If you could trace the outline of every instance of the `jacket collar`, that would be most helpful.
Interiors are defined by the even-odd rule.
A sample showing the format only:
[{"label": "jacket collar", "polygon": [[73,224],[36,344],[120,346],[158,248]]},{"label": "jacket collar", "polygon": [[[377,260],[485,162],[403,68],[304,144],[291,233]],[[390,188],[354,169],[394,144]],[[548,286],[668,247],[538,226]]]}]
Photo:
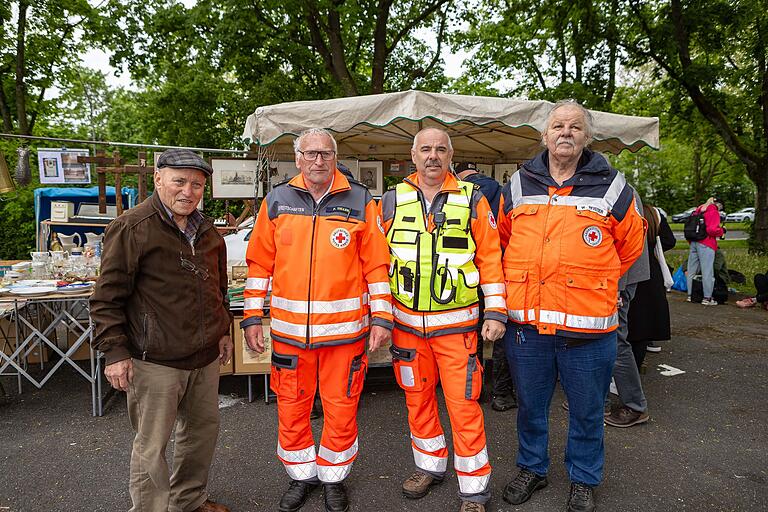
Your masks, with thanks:
[{"label": "jacket collar", "polygon": [[[576,174],[596,174],[610,172],[611,168],[604,156],[589,149],[585,148],[577,164]],[[549,177],[549,150],[545,150],[523,165],[523,167],[533,174]]]},{"label": "jacket collar", "polygon": [[[350,183],[346,176],[337,169],[335,170],[331,187],[327,194],[332,194],[351,189]],[[303,174],[300,171],[299,174],[293,177],[288,184],[293,187],[309,192],[304,180]]]},{"label": "jacket collar", "polygon": [[[152,206],[156,211],[162,220],[164,222],[175,230],[179,230],[179,228],[169,215],[168,212],[169,210],[161,201],[157,193],[153,193],[149,199]],[[197,231],[198,235],[213,225],[209,222],[208,218],[197,210],[195,210],[200,216],[200,223]]]},{"label": "jacket collar", "polygon": [[[445,177],[440,190],[438,193],[449,192],[458,192],[459,190],[458,181],[452,172],[448,172]],[[418,172],[414,172],[403,180],[405,182],[417,189],[420,189],[418,177]]]}]

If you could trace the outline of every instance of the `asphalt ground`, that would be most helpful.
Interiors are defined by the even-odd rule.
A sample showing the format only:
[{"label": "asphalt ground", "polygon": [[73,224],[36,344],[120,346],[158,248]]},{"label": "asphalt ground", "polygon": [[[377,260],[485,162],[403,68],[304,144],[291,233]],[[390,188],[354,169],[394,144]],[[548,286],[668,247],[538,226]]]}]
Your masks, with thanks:
[{"label": "asphalt ground", "polygon": [[[684,302],[683,294],[670,295],[674,340],[664,343],[661,354],[648,354],[643,379],[652,417],[647,424],[625,429],[606,427],[606,456],[605,481],[596,491],[599,511],[768,511],[768,313],[759,309],[741,310],[732,305],[709,307]],[[15,379],[2,378],[11,403],[0,407],[0,511],[117,511],[131,508],[127,488],[131,434],[123,394],[108,401],[105,417],[91,418],[90,386],[72,371],[62,371],[40,391],[27,384],[22,395],[15,394]],[[413,470],[404,399],[388,368],[372,369],[359,407],[360,454],[347,481],[353,511],[409,511],[458,510],[457,480],[450,468],[446,480],[421,500],[413,501],[401,497],[400,484]],[[209,483],[210,496],[237,511],[273,511],[289,479],[274,454],[277,441],[275,403],[265,404],[262,396],[248,404],[245,377],[223,377],[221,393],[237,398],[235,405],[222,409],[222,426]],[[484,403],[489,455],[493,466],[492,499],[487,510],[536,512],[565,510],[569,483],[562,463],[568,415],[560,406],[564,395],[557,389],[550,415],[550,484],[522,506],[512,507],[501,500],[504,485],[515,473],[516,436],[515,411],[498,413]],[[316,490],[302,510],[323,511],[322,494]],[[679,376],[662,376],[658,364],[665,364],[686,371]],[[441,399],[442,421],[448,435],[451,429]],[[312,422],[318,434],[322,420]]]}]

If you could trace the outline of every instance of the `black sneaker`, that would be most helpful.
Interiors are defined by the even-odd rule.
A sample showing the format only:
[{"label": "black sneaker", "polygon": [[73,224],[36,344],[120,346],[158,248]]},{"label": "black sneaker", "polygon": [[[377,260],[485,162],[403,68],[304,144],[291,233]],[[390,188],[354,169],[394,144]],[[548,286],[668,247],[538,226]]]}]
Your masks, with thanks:
[{"label": "black sneaker", "polygon": [[521,469],[516,477],[506,485],[503,494],[503,498],[506,502],[514,505],[518,505],[523,503],[530,499],[534,492],[547,486],[548,481],[546,476],[540,476],[526,469]]},{"label": "black sneaker", "polygon": [[323,483],[324,493],[325,512],[347,512],[349,509],[348,497],[343,483],[339,482],[339,483]]},{"label": "black sneaker", "polygon": [[287,491],[283,495],[279,503],[279,512],[294,512],[299,510],[304,504],[317,484],[305,482],[304,481],[292,480]]},{"label": "black sneaker", "polygon": [[596,508],[592,487],[579,483],[571,483],[570,492],[568,502],[567,512],[593,512]]},{"label": "black sneaker", "polygon": [[501,395],[493,396],[491,403],[491,406],[493,410],[501,412],[516,408],[518,407],[517,400],[513,394],[508,394],[506,395]]}]

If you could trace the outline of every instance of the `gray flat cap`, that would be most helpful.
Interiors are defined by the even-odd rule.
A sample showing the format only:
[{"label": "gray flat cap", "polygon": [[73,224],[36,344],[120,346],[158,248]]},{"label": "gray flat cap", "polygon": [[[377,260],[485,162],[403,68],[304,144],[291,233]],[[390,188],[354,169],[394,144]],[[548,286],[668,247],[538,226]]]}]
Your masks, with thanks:
[{"label": "gray flat cap", "polygon": [[157,165],[158,169],[168,167],[173,168],[177,168],[193,169],[201,171],[208,176],[212,176],[212,168],[206,161],[193,151],[185,149],[167,149],[159,157]]}]

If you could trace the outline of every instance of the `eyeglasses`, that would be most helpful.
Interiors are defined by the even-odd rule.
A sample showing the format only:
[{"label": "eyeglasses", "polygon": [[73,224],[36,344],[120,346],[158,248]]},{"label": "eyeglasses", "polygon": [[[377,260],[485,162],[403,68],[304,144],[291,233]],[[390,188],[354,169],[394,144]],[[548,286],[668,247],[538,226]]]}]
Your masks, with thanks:
[{"label": "eyeglasses", "polygon": [[209,273],[206,269],[202,268],[198,268],[193,262],[184,258],[180,252],[180,259],[181,267],[184,269],[194,273],[198,277],[200,277],[203,281],[208,279]]},{"label": "eyeglasses", "polygon": [[303,158],[308,161],[315,161],[319,154],[325,162],[333,159],[336,153],[335,151],[320,151],[312,150],[304,151],[298,150],[298,152],[302,154]]}]

